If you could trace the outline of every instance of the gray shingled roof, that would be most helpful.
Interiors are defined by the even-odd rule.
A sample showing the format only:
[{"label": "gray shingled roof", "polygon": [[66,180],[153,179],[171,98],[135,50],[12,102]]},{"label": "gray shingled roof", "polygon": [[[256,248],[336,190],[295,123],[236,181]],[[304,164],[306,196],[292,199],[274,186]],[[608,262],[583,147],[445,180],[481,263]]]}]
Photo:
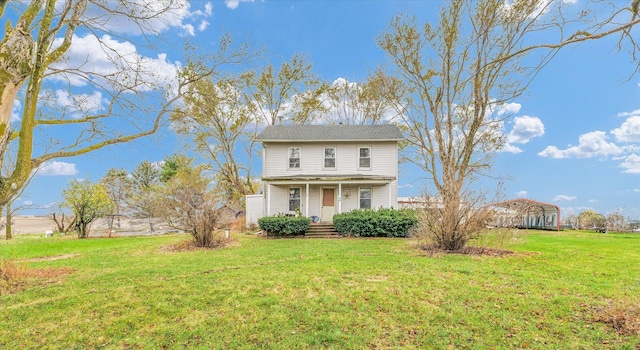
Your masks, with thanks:
[{"label": "gray shingled roof", "polygon": [[404,139],[403,135],[395,125],[277,125],[273,126],[268,126],[256,137],[256,141],[267,142],[310,141],[308,142],[321,141],[399,141]]}]

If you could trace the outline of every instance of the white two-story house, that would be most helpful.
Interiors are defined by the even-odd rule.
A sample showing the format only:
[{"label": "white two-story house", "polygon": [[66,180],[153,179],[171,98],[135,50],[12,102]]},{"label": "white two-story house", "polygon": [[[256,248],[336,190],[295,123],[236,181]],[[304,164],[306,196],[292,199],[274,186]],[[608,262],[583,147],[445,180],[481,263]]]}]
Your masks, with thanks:
[{"label": "white two-story house", "polygon": [[331,222],[333,215],[359,208],[397,207],[398,151],[398,142],[403,140],[403,135],[395,125],[277,125],[266,127],[255,139],[263,145],[262,157],[263,165],[262,179],[263,185],[262,195],[247,197],[247,224],[255,223],[259,217],[275,215],[280,213],[291,214],[298,212],[302,215],[310,217],[317,216],[323,222]]}]

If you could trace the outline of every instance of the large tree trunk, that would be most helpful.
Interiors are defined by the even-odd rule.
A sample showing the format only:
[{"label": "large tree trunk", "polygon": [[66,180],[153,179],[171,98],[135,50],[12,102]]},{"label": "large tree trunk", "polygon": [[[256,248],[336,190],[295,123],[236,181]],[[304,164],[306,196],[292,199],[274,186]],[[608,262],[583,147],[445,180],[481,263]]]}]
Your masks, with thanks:
[{"label": "large tree trunk", "polygon": [[11,202],[6,203],[6,225],[5,230],[6,236],[6,240],[12,239],[12,215]]},{"label": "large tree trunk", "polygon": [[[24,31],[20,22],[14,30],[8,25],[6,29],[5,37],[0,44],[0,155],[4,155],[9,140],[10,126],[10,120],[12,113],[14,103],[18,92],[27,80],[33,69],[33,55],[34,41],[28,32]],[[0,158],[0,166],[2,166],[2,158]]]}]

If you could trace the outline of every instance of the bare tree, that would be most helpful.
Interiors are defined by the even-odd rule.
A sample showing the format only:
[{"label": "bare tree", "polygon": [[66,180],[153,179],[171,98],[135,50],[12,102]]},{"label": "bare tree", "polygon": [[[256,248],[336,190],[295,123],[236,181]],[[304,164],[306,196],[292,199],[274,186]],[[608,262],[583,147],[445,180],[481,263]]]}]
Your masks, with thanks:
[{"label": "bare tree", "polygon": [[571,213],[572,214],[564,215],[562,219],[562,224],[566,227],[564,228],[577,229],[578,227],[578,215]]},{"label": "bare tree", "polygon": [[196,246],[213,248],[222,243],[222,238],[216,236],[222,199],[219,191],[211,187],[211,179],[204,176],[205,166],[189,166],[179,168],[174,177],[165,183],[160,190],[162,194],[159,204],[160,212],[170,226],[188,233],[191,235]]},{"label": "bare tree", "polygon": [[109,196],[113,204],[113,210],[110,226],[113,224],[114,219],[117,219],[117,227],[120,228],[121,224],[121,217],[126,206],[126,201],[129,196],[132,185],[132,181],[125,169],[110,168],[105,175],[99,182],[104,185]]},{"label": "bare tree", "polygon": [[624,211],[619,209],[611,213],[606,216],[606,224],[607,230],[619,232],[623,232],[628,230],[625,220]]},{"label": "bare tree", "polygon": [[[377,41],[391,59],[395,70],[394,75],[404,83],[385,87],[391,96],[402,96],[395,106],[407,127],[409,149],[412,153],[407,157],[425,171],[433,186],[433,197],[437,197],[442,209],[431,228],[440,248],[458,251],[465,246],[473,229],[482,226],[469,223],[484,219],[468,206],[481,204],[478,199],[484,195],[473,186],[480,177],[488,173],[494,155],[503,145],[502,119],[495,112],[502,105],[521,95],[535,76],[554,56],[561,48],[571,44],[598,39],[616,34],[620,36],[619,44],[635,55],[638,46],[630,32],[640,20],[633,18],[630,10],[619,7],[620,2],[606,2],[606,6],[598,7],[602,2],[587,3],[575,14],[566,2],[539,0],[519,0],[508,2],[501,0],[450,0],[441,10],[439,22],[436,26],[419,24],[412,16],[399,15],[392,21],[388,29]],[[553,36],[555,41],[550,43],[538,41]]]},{"label": "bare tree", "polygon": [[[322,108],[318,108],[310,113],[302,114],[298,117],[304,116],[308,118],[304,121],[325,124],[338,124],[355,125],[396,123],[401,121],[397,111],[392,108],[394,101],[388,101],[389,97],[393,99],[398,97],[385,94],[385,90],[389,92],[388,86],[394,83],[393,78],[388,76],[381,70],[377,70],[372,73],[361,83],[350,82],[342,78],[335,81],[330,86],[324,87],[324,91],[317,101],[322,104]],[[302,122],[299,118],[296,122]]]},{"label": "bare tree", "polygon": [[[16,206],[14,204],[24,193],[27,186],[38,172],[38,169],[34,169],[24,183],[26,185],[19,189],[9,198],[4,207],[5,217],[5,237],[7,240],[12,239],[13,218],[18,211],[35,208],[37,207],[32,204],[24,204]],[[6,152],[5,156],[9,161],[2,164],[2,176],[5,176],[13,171],[12,167],[14,163],[12,160],[15,159],[15,152],[10,147]]]},{"label": "bare tree", "polygon": [[[123,50],[134,46],[123,40],[136,38],[136,44],[152,46],[153,37],[165,28],[171,16],[188,8],[189,2],[181,0],[156,0],[151,7],[147,1],[57,0],[35,0],[28,2],[11,2],[18,19],[14,28],[8,21],[0,47],[0,165],[6,161],[4,157],[9,142],[17,142],[17,155],[12,172],[0,180],[0,205],[4,205],[26,182],[32,170],[52,159],[81,155],[111,145],[125,143],[154,133],[164,124],[176,101],[180,100],[186,86],[211,73],[220,66],[187,65],[181,68],[162,59],[157,62],[142,56],[134,50]],[[247,51],[247,46],[235,47],[229,37],[224,37],[217,48],[217,63],[236,63],[242,61]],[[78,55],[73,50],[73,43],[82,40],[93,45],[99,50],[92,55]],[[10,123],[14,100],[21,100],[22,112],[19,123]],[[108,68],[91,59],[100,53],[109,64]],[[8,1],[0,1],[0,12],[4,13]],[[75,32],[85,35],[80,38]]]},{"label": "bare tree", "polygon": [[[246,80],[237,78],[228,78],[215,82],[208,80],[202,80],[191,86],[190,92],[185,98],[186,109],[173,113],[174,130],[193,139],[192,147],[201,154],[212,161],[219,181],[224,189],[228,201],[241,204],[245,195],[254,194],[256,189],[251,172],[251,161],[253,142],[253,138],[255,134],[255,121],[252,114],[255,109],[246,94]],[[240,155],[249,158],[240,163],[236,158]]]},{"label": "bare tree", "polygon": [[258,73],[249,71],[243,75],[248,93],[248,99],[257,124],[266,125],[275,125],[282,118],[288,118],[302,124],[301,120],[307,120],[307,115],[321,106],[317,98],[323,92],[325,87],[312,71],[312,66],[303,55],[295,55],[290,62],[283,62],[277,73],[272,65],[267,65]]},{"label": "bare tree", "polygon": [[[272,65],[268,65],[258,72],[250,71],[235,75],[217,75],[190,85],[188,92],[184,97],[185,107],[172,113],[173,124],[177,132],[193,139],[194,149],[213,162],[217,182],[226,195],[225,201],[242,205],[245,195],[257,193],[258,184],[253,177],[251,166],[255,136],[260,126],[273,125],[283,118],[294,119],[304,110],[309,113],[322,105],[314,100],[318,95],[314,92],[305,92],[322,85],[311,71],[312,66],[302,55],[296,55],[288,62],[284,62],[277,72]],[[242,154],[243,162],[238,161],[238,156]],[[306,107],[295,107],[304,104]]]},{"label": "bare tree", "polygon": [[583,211],[578,215],[579,227],[581,229],[586,229],[605,230],[607,222],[606,217],[602,214],[595,211],[595,210],[588,209]]},{"label": "bare tree", "polygon": [[148,161],[143,161],[135,168],[131,175],[131,188],[126,200],[127,209],[134,217],[147,219],[149,224],[150,231],[154,231],[152,220],[157,211],[157,187],[160,182],[160,169]]},{"label": "bare tree", "polygon": [[68,233],[71,229],[75,227],[76,221],[76,217],[72,214],[65,212],[65,208],[63,204],[58,204],[54,211],[50,215],[50,217],[56,226],[55,230],[59,233],[64,234]]}]

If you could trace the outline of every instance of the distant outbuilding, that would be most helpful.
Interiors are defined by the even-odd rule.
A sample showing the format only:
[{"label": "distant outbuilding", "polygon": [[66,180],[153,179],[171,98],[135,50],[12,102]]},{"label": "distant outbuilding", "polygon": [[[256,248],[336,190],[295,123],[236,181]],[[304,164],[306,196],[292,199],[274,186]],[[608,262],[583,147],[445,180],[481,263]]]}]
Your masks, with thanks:
[{"label": "distant outbuilding", "polygon": [[512,227],[532,229],[555,230],[560,230],[560,209],[558,206],[529,199],[520,198],[492,204],[496,211],[495,220],[493,225],[499,227]]}]

